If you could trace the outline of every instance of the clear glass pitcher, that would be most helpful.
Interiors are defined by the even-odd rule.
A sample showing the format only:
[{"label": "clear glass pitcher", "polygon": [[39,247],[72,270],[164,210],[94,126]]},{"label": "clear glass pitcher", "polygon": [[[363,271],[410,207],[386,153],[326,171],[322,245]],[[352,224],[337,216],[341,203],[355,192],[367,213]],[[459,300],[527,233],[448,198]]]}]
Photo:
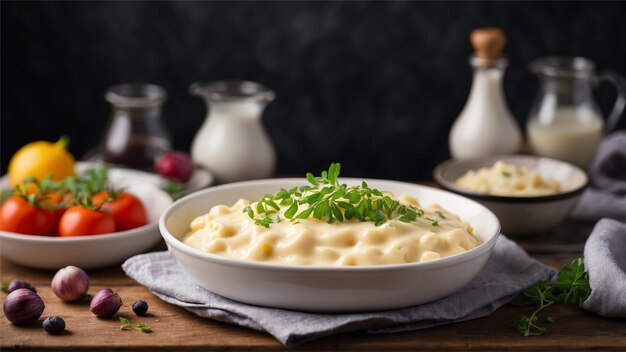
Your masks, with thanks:
[{"label": "clear glass pitcher", "polygon": [[[530,147],[536,154],[568,161],[582,167],[587,167],[591,161],[603,134],[608,133],[616,127],[626,104],[624,80],[619,74],[612,72],[595,73],[595,64],[591,60],[580,57],[547,57],[532,61],[528,69],[539,76],[541,87],[530,113],[527,125],[527,134]],[[592,94],[593,88],[604,81],[612,83],[618,91],[616,102],[609,116],[605,122]]]},{"label": "clear glass pitcher", "polygon": [[138,169],[152,170],[155,158],[171,149],[171,140],[168,132],[161,120],[161,107],[166,98],[166,90],[157,85],[134,83],[127,83],[114,86],[108,89],[105,94],[105,98],[112,106],[111,118],[101,140],[98,152],[103,160],[110,163]]},{"label": "clear glass pitcher", "polygon": [[253,179],[266,178],[272,176],[276,162],[275,149],[261,122],[261,118],[265,108],[274,98],[274,92],[261,84],[248,81],[220,81],[216,82],[194,82],[190,87],[190,93],[203,98],[207,106],[207,113],[205,121],[196,135],[192,143],[191,154],[194,161],[211,171],[214,175],[218,183],[225,183]]}]

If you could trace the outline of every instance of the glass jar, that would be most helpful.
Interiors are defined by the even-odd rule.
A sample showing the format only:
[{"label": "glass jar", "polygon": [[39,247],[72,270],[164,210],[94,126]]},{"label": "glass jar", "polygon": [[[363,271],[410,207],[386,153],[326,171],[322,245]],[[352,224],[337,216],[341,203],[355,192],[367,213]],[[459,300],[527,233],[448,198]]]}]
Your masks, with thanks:
[{"label": "glass jar", "polygon": [[114,86],[108,89],[105,94],[105,98],[112,106],[111,118],[100,143],[99,153],[105,162],[137,169],[152,170],[156,158],[170,150],[172,145],[168,131],[161,121],[161,107],[166,99],[166,90],[157,85],[134,83],[127,83]]},{"label": "glass jar", "polygon": [[[596,75],[594,61],[580,57],[548,57],[534,60],[528,68],[538,76],[541,86],[534,104],[530,112],[527,124],[527,133],[530,146],[535,154],[564,160],[582,167],[588,166],[594,155],[603,134],[611,131],[617,126],[625,105],[624,79],[616,73],[606,72]],[[605,124],[601,112],[596,103],[592,94],[593,88],[603,80],[614,84],[618,92],[616,103]]]}]

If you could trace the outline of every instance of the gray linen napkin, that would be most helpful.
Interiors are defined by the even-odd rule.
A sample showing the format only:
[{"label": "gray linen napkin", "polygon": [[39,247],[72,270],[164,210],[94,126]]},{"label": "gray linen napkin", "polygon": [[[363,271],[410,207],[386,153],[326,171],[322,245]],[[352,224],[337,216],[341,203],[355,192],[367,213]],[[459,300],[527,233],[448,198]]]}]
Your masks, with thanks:
[{"label": "gray linen napkin", "polygon": [[484,317],[508,302],[520,292],[540,280],[548,280],[556,270],[529,257],[518,245],[504,237],[500,236],[490,257],[484,268],[475,279],[462,289],[441,300],[427,304],[401,309],[379,312],[328,314],[318,314],[252,306],[222,297],[201,287],[182,271],[168,252],[155,252],[136,256],[127,260],[122,267],[126,274],[148,288],[157,296],[169,303],[183,307],[189,311],[200,316],[267,332],[286,346],[293,346],[321,337],[343,332],[384,333],[415,330]]},{"label": "gray linen napkin", "polygon": [[582,195],[578,203],[572,212],[571,217],[575,219],[584,220],[597,220],[603,218],[610,218],[626,222],[626,131],[619,131],[613,133],[605,138],[598,148],[598,152],[589,168],[589,173],[591,180],[591,186]]},{"label": "gray linen napkin", "polygon": [[585,245],[584,251],[585,263],[587,269],[592,290],[590,297],[583,304],[583,309],[608,317],[619,317],[626,318],[626,224],[610,219],[603,219],[597,223]]},{"label": "gray linen napkin", "polygon": [[606,317],[626,317],[626,223],[626,166],[626,131],[617,131],[606,137],[600,145],[597,153],[589,169],[589,174],[591,178],[591,187],[585,191],[571,215],[574,219],[595,221],[601,219],[594,228],[585,245],[584,252],[584,262],[589,275],[592,292],[590,296],[583,304],[584,309]]}]

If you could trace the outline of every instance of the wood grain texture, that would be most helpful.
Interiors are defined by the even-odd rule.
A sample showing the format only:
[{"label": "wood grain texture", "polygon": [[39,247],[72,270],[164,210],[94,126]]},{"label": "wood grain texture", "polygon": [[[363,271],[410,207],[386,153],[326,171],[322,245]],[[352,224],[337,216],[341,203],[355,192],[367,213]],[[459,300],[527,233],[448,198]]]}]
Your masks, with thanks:
[{"label": "wood grain texture", "polygon": [[[77,303],[64,303],[53,294],[49,287],[54,272],[32,270],[1,260],[1,280],[10,280],[17,277],[25,279],[36,286],[46,305],[44,313],[38,322],[28,327],[13,326],[2,314],[0,318],[0,346],[1,350],[16,349],[66,349],[89,350],[131,349],[144,350],[182,350],[186,349],[219,350],[280,350],[284,347],[268,334],[197,317],[181,308],[165,303],[128,277],[118,267],[89,271],[92,285],[89,291],[92,295],[103,287],[110,287],[119,293],[125,304],[114,318],[100,320],[89,312],[89,298]],[[523,338],[510,325],[522,314],[529,314],[530,307],[505,306],[486,318],[413,332],[379,335],[345,334],[325,338],[305,344],[293,350],[535,350],[626,350],[626,325],[623,320],[607,319],[568,307],[553,307],[549,314],[557,321],[550,325],[550,335],[545,337]],[[59,336],[48,335],[40,326],[44,318],[50,315],[60,315],[66,320],[67,332]],[[152,327],[154,332],[147,334],[136,331],[121,331],[117,317],[121,315],[127,317],[134,323],[143,322]],[[139,298],[149,302],[149,315],[138,318],[131,310],[132,303]],[[545,260],[550,264],[559,266],[572,258]],[[3,301],[6,294],[2,293]]]}]

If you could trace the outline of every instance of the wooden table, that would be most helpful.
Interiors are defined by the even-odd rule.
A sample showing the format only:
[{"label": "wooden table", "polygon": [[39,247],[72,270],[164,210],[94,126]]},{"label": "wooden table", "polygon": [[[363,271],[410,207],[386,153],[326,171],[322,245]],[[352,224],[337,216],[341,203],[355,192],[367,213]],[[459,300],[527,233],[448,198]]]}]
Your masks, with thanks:
[{"label": "wooden table", "polygon": [[[13,326],[2,314],[0,318],[0,349],[58,349],[104,350],[125,349],[150,350],[182,350],[191,349],[214,350],[282,350],[283,346],[268,334],[197,317],[183,309],[163,302],[133,280],[127,277],[119,267],[90,271],[91,285],[89,292],[93,294],[102,288],[109,287],[120,294],[124,302],[119,314],[129,318],[133,323],[144,322],[155,332],[147,334],[136,331],[121,331],[117,317],[109,319],[97,319],[89,310],[89,299],[73,304],[64,303],[51,292],[49,286],[54,273],[26,268],[0,259],[0,278],[5,281],[21,277],[35,286],[46,304],[44,313],[38,322],[28,327]],[[575,308],[559,306],[551,307],[549,313],[556,321],[549,325],[550,334],[546,336],[524,338],[510,326],[522,315],[532,313],[531,307],[516,307],[507,305],[485,318],[413,332],[379,335],[345,334],[319,339],[290,350],[529,350],[626,350],[626,321],[617,319],[606,319]],[[60,315],[66,320],[67,332],[59,336],[48,335],[41,327],[42,320],[48,315]],[[575,252],[582,247],[573,244],[574,253],[546,256],[534,255],[547,264],[559,267],[582,254]],[[147,301],[150,307],[149,314],[144,317],[136,317],[131,308],[133,302],[139,299]],[[573,230],[582,228],[580,224],[570,224],[571,229],[564,225],[551,237],[558,238],[559,234],[570,236]],[[531,240],[522,243],[526,248],[541,253],[541,247]],[[165,249],[161,243],[157,250]],[[1,293],[3,301],[6,294]],[[589,233],[586,227],[584,233]]]}]

